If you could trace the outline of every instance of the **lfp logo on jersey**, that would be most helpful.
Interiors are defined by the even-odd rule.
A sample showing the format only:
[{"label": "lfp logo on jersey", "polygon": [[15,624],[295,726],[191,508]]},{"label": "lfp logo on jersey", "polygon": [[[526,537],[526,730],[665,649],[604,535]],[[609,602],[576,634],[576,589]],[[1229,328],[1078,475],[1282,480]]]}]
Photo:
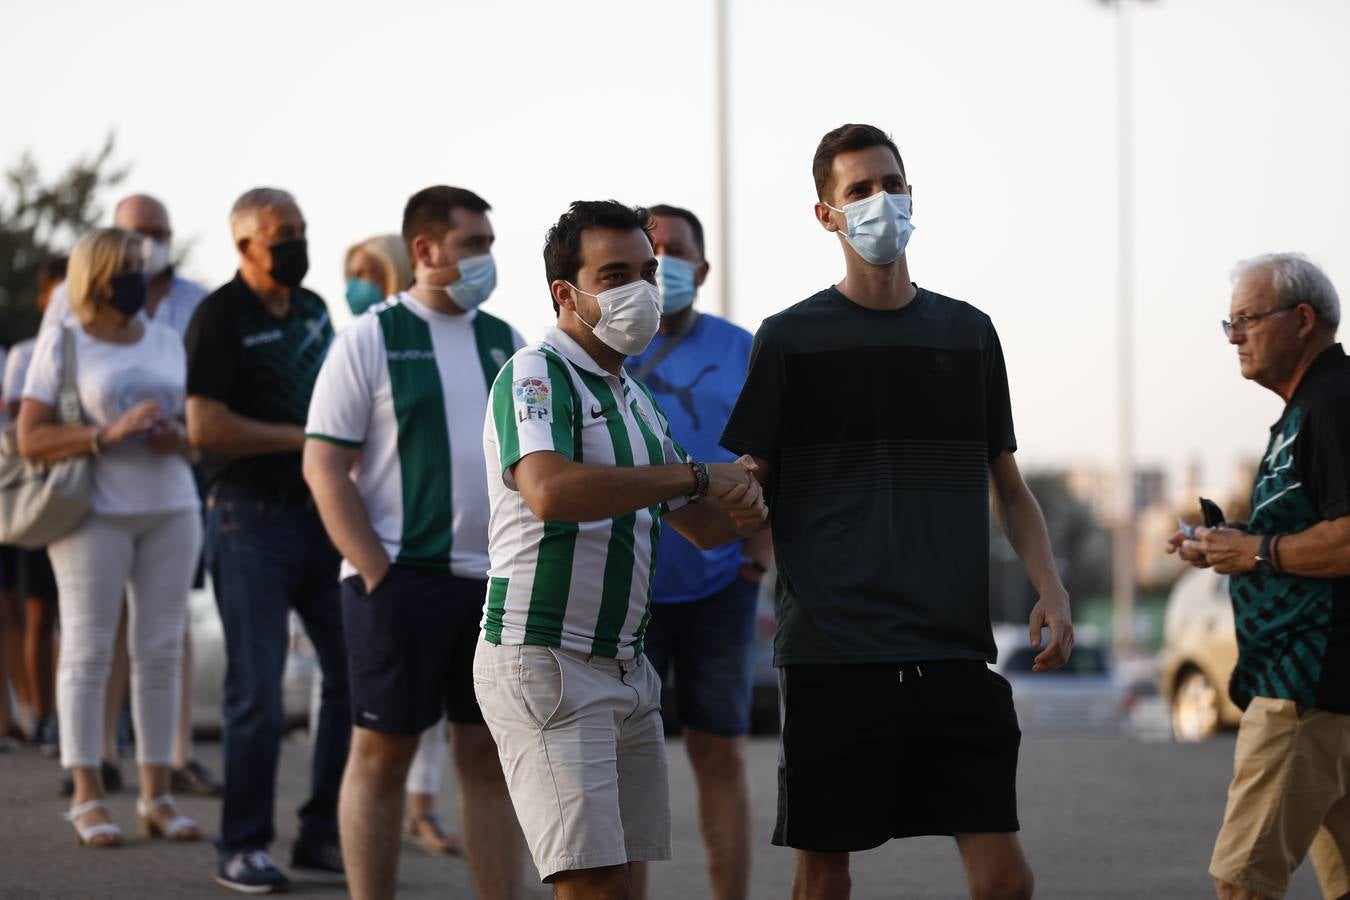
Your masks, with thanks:
[{"label": "lfp logo on jersey", "polygon": [[518,421],[522,423],[528,420],[549,421],[551,417],[551,393],[549,381],[545,378],[531,376],[517,380],[513,383],[516,412]]}]

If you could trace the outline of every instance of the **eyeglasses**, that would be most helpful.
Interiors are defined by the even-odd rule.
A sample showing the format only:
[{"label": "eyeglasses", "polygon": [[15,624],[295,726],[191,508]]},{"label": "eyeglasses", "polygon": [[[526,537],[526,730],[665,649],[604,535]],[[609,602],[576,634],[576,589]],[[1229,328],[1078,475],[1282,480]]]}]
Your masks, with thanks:
[{"label": "eyeglasses", "polygon": [[1225,337],[1231,337],[1235,334],[1240,335],[1245,334],[1251,324],[1271,316],[1291,311],[1297,307],[1286,307],[1257,314],[1245,314],[1237,316],[1232,320],[1223,320],[1221,324]]}]

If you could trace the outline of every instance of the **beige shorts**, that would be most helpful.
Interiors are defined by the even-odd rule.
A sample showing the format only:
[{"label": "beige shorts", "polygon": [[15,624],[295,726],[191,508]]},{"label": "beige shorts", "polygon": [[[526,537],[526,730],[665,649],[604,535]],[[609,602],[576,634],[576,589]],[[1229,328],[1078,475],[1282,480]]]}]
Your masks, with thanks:
[{"label": "beige shorts", "polygon": [[1350,892],[1350,716],[1302,707],[1290,700],[1255,697],[1242,717],[1235,753],[1235,776],[1229,791],[1225,817],[1210,866],[1212,877],[1273,898],[1282,898],[1290,877],[1305,856],[1310,854],[1325,897],[1339,898]]},{"label": "beige shorts", "polygon": [[542,881],[560,872],[671,858],[671,825],[665,740],[660,710],[660,679],[644,658],[622,662],[541,646],[498,646],[479,640],[473,667],[474,688],[485,720],[497,744],[511,799]]}]

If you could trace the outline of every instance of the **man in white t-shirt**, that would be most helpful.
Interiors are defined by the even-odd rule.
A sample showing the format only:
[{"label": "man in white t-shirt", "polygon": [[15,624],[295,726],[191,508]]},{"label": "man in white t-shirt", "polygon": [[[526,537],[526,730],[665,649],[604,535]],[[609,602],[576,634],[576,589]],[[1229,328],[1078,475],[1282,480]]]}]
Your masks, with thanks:
[{"label": "man in white t-shirt", "polygon": [[[119,201],[114,210],[113,226],[137,233],[143,238],[142,253],[146,262],[147,302],[141,314],[145,319],[167,325],[183,338],[197,306],[208,292],[203,285],[177,275],[171,261],[172,230],[167,209],[158,199],[145,194],[134,194]],[[66,288],[62,283],[53,292],[42,320],[42,328],[72,320]]]},{"label": "man in white t-shirt", "polygon": [[523,340],[508,324],[477,309],[496,285],[488,204],[470,190],[435,185],[412,196],[405,207],[402,232],[415,270],[415,285],[357,318],[334,342],[318,376],[306,426],[305,475],[329,535],[344,556],[342,601],[352,700],[353,737],[339,802],[340,832],[350,894],[357,899],[394,896],[405,780],[422,732],[445,715],[452,727],[466,851],[479,898],[512,898],[520,892],[523,849],[495,748],[475,700],[471,668],[487,589],[489,505],[481,442],[490,384]]}]

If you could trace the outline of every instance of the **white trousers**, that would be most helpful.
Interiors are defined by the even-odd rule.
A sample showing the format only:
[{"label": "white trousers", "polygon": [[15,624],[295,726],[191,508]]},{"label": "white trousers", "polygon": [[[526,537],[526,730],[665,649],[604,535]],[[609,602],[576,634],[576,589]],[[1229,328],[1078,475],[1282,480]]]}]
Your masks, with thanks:
[{"label": "white trousers", "polygon": [[443,772],[445,768],[448,746],[447,723],[444,716],[422,734],[416,754],[412,762],[406,784],[407,793],[439,796]]},{"label": "white trousers", "polygon": [[61,637],[57,685],[62,767],[98,767],[102,756],[103,708],[124,594],[128,604],[128,641],[131,666],[131,697],[139,765],[171,765],[181,687],[181,658],[187,618],[187,600],[202,541],[202,523],[198,509],[121,517],[92,513],[75,530],[48,547],[58,586]]}]

